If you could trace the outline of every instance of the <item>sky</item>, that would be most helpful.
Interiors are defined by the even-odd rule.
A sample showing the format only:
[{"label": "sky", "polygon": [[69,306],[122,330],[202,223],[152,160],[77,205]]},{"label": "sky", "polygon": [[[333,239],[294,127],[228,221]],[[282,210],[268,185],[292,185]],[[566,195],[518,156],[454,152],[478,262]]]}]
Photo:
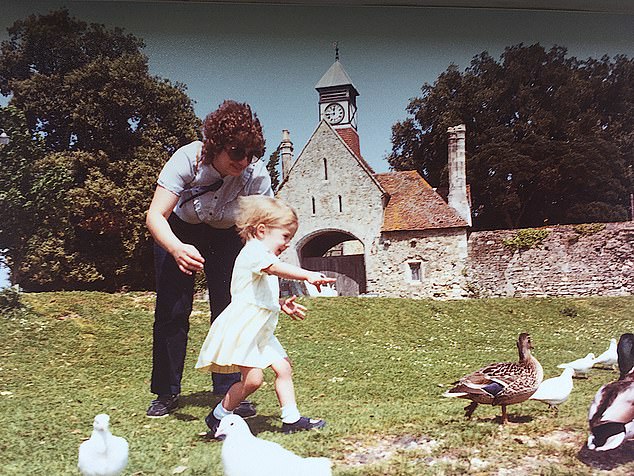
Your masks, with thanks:
[{"label": "sky", "polygon": [[[289,129],[297,157],[318,124],[318,95],[314,86],[335,60],[333,42],[338,41],[341,62],[358,91],[358,129],[362,155],[377,173],[389,171],[386,157],[391,150],[391,129],[394,124],[407,118],[406,108],[411,98],[419,96],[424,83],[431,84],[453,62],[462,72],[476,54],[486,51],[497,59],[508,45],[541,43],[547,49],[555,45],[567,47],[570,55],[581,59],[619,54],[634,58],[634,14],[624,14],[451,8],[216,4],[192,2],[161,2],[22,0],[2,0],[0,8],[0,41],[8,39],[7,27],[33,13],[45,14],[64,5],[77,19],[104,24],[109,28],[120,27],[144,40],[151,74],[186,85],[189,97],[193,100],[196,114],[202,118],[227,98],[248,102],[261,119],[267,144],[267,156],[277,148],[283,129]],[[0,98],[0,106],[8,100]]]}]

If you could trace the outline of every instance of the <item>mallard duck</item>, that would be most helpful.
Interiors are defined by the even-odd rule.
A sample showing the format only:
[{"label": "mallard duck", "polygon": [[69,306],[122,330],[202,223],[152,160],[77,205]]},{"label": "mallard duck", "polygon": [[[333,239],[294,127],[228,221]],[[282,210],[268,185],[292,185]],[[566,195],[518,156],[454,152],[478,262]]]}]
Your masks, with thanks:
[{"label": "mallard duck", "polygon": [[455,387],[443,394],[443,396],[469,399],[473,401],[465,409],[465,417],[470,418],[479,404],[502,405],[502,424],[508,423],[508,417],[506,409],[507,405],[524,402],[537,390],[543,379],[543,370],[541,365],[531,353],[533,348],[529,334],[520,333],[517,343],[519,358],[519,362],[503,362],[491,364],[461,378]]},{"label": "mallard duck", "polygon": [[577,377],[587,378],[589,372],[593,365],[595,357],[594,353],[588,353],[585,357],[569,362],[560,364],[556,367],[561,368],[572,368],[574,371],[574,376]]},{"label": "mallard duck", "polygon": [[79,449],[78,464],[78,468],[81,474],[85,476],[116,476],[122,473],[128,462],[128,442],[122,437],[113,436],[109,430],[109,423],[110,417],[106,414],[99,414],[94,418],[93,429],[90,439],[81,443]]},{"label": "mallard duck", "polygon": [[549,405],[549,407],[557,411],[557,405],[558,405],[566,401],[569,397],[573,388],[573,378],[574,370],[570,368],[565,368],[560,376],[544,380],[539,386],[536,392],[528,398],[530,399],[540,401]]},{"label": "mallard duck", "polygon": [[598,390],[590,407],[588,416],[590,431],[587,444],[589,449],[597,451],[605,451],[617,448],[625,441],[634,437],[634,349],[633,345],[634,335],[630,334],[624,334],[619,341],[618,347],[619,363],[620,370],[623,377],[616,381],[606,384]]},{"label": "mallard duck", "polygon": [[621,334],[617,348],[617,358],[620,375],[620,379],[624,378],[634,366],[634,334],[630,333]]},{"label": "mallard duck", "polygon": [[617,341],[615,338],[611,338],[608,349],[593,360],[593,365],[599,365],[607,367],[612,367],[616,365],[618,361],[617,350]]}]

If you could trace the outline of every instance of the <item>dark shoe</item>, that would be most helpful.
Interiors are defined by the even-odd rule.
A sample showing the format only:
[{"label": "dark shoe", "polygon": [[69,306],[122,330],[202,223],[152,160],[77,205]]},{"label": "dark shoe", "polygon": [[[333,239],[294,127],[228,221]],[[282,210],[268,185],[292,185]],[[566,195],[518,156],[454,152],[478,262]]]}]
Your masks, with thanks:
[{"label": "dark shoe", "polygon": [[312,419],[305,417],[301,417],[297,422],[291,424],[285,423],[282,424],[282,431],[286,434],[294,433],[295,432],[316,429],[321,429],[325,427],[326,421],[319,419]]},{"label": "dark shoe", "polygon": [[251,401],[245,400],[240,403],[238,407],[233,410],[234,414],[238,415],[244,419],[254,417],[257,413],[255,406]]},{"label": "dark shoe", "polygon": [[159,418],[167,416],[168,414],[178,406],[178,395],[159,395],[159,397],[151,402],[151,404],[146,413],[147,416],[153,418]]},{"label": "dark shoe", "polygon": [[205,419],[205,423],[209,429],[209,433],[208,431],[207,436],[209,438],[215,438],[215,434],[217,430],[220,423],[220,420],[216,418],[213,414],[213,409],[207,416]]}]

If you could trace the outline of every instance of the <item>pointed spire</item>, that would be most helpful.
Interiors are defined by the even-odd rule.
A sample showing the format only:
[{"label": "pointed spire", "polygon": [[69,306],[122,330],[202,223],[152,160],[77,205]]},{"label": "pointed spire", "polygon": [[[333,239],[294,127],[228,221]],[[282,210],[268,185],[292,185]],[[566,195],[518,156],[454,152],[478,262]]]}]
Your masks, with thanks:
[{"label": "pointed spire", "polygon": [[335,41],[333,44],[333,45],[335,49],[335,61],[339,61],[339,52],[338,41]]},{"label": "pointed spire", "polygon": [[350,86],[357,97],[359,94],[338,58],[338,53],[335,61],[328,70],[322,77],[316,85],[315,87],[318,91],[323,88],[328,88],[342,86]]}]

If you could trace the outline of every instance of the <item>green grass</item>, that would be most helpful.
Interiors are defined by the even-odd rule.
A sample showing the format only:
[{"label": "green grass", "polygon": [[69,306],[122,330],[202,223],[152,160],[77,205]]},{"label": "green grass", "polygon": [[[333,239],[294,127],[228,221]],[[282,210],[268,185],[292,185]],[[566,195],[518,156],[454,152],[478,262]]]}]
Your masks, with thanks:
[{"label": "green grass", "polygon": [[[508,407],[512,423],[502,428],[498,423],[499,407],[479,406],[470,422],[462,417],[466,401],[440,397],[452,382],[464,374],[490,362],[518,359],[515,344],[519,332],[529,332],[547,378],[560,374],[556,364],[606,349],[610,338],[633,330],[634,297],[567,299],[508,299],[440,301],[341,297],[304,300],[310,313],[303,323],[281,318],[277,335],[293,361],[299,408],[304,414],[328,419],[326,430],[285,436],[280,433],[279,411],[272,385],[272,371],[266,371],[266,385],[253,396],[260,414],[249,422],[254,432],[304,456],[330,456],[335,462],[334,475],[401,475],[506,474],[579,475],[600,474],[611,468],[610,474],[634,474],[634,444],[608,457],[582,450],[587,434],[587,409],[598,386],[617,377],[616,371],[595,369],[588,380],[575,380],[574,393],[555,416],[544,404],[532,401]],[[185,466],[184,475],[221,475],[220,443],[203,439],[204,417],[216,401],[209,391],[209,376],[192,369],[208,327],[207,303],[197,302],[193,313],[181,406],[175,414],[161,420],[145,418],[149,395],[153,298],[151,293],[112,294],[75,292],[23,295],[29,310],[0,316],[0,474],[58,475],[76,474],[77,446],[90,434],[93,415],[102,412],[110,414],[112,433],[126,437],[131,445],[127,475],[170,475]]]}]

